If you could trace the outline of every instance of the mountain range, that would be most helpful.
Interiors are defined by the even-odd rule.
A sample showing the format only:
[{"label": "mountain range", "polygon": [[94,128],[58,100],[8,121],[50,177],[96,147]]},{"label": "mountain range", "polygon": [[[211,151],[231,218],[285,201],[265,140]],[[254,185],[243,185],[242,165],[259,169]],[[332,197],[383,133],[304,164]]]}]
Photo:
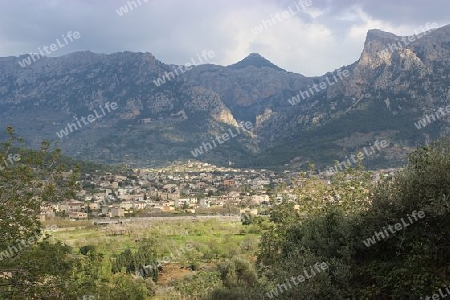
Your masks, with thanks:
[{"label": "mountain range", "polygon": [[44,57],[26,64],[29,55],[0,58],[0,127],[12,125],[32,148],[44,140],[57,141],[64,153],[77,158],[104,163],[125,163],[132,166],[147,167],[167,165],[174,161],[198,160],[221,165],[232,165],[240,167],[283,168],[303,168],[313,161],[319,169],[347,159],[350,155],[385,139],[389,145],[364,160],[364,165],[373,168],[402,166],[408,152],[416,146],[446,135],[450,119],[445,109],[450,99],[448,70],[450,66],[450,25],[427,32],[421,36],[402,37],[378,30],[369,30],[360,59],[352,64],[316,77],[308,77],[284,70],[257,53],[252,53],[236,64],[225,66],[206,64],[187,67],[163,63],[149,53],[124,52],[109,54],[78,52],[59,57]]}]

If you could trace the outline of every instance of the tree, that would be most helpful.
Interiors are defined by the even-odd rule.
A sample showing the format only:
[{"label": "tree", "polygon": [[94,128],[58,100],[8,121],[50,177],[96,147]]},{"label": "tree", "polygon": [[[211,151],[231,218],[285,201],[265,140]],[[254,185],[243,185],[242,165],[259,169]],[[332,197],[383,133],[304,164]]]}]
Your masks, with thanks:
[{"label": "tree", "polygon": [[187,277],[175,282],[175,289],[179,292],[178,297],[180,299],[182,295],[187,295],[203,299],[208,296],[211,291],[222,286],[222,283],[219,276],[219,272],[207,272],[201,271],[196,274],[192,276],[187,276]]},{"label": "tree", "polygon": [[2,205],[0,207],[0,235],[4,244],[13,244],[18,239],[31,237],[36,231],[40,231],[40,223],[37,217],[40,211],[40,206],[42,202],[53,202],[60,201],[69,197],[73,197],[76,189],[76,179],[77,173],[73,172],[69,175],[63,174],[64,166],[60,161],[60,149],[50,150],[50,144],[46,142],[42,142],[40,150],[36,151],[30,151],[17,148],[16,145],[22,143],[22,139],[18,138],[11,127],[7,127],[7,132],[9,136],[9,141],[3,144],[0,150],[0,160],[5,161],[16,155],[21,159],[19,161],[4,168],[0,168],[0,201]]},{"label": "tree", "polygon": [[303,174],[299,181],[303,183],[296,193],[297,201],[284,201],[279,205],[274,206],[270,213],[271,226],[267,226],[261,237],[260,249],[258,255],[258,265],[259,276],[268,280],[266,287],[270,290],[276,289],[278,284],[283,284],[291,278],[299,276],[316,264],[326,263],[328,267],[327,272],[322,272],[300,284],[295,285],[291,282],[292,287],[280,294],[280,299],[341,299],[350,292],[348,284],[351,278],[352,246],[356,243],[351,235],[353,218],[363,210],[367,209],[372,184],[368,173],[362,170],[354,170],[350,169],[334,176],[329,184],[311,173]]},{"label": "tree", "polygon": [[[446,286],[450,279],[450,242],[447,235],[450,230],[450,145],[448,139],[438,143],[418,149],[409,155],[407,167],[375,186],[370,183],[370,174],[357,169],[351,169],[334,174],[329,185],[311,176],[299,190],[297,204],[300,208],[297,213],[293,208],[294,203],[283,203],[273,208],[270,219],[273,224],[262,234],[258,261],[259,280],[266,278],[268,289],[275,288],[293,276],[297,276],[314,264],[324,262],[328,264],[328,269],[306,281],[283,292],[279,299],[403,299],[422,298],[427,295],[433,295]],[[374,243],[367,243],[372,236]],[[397,232],[391,232],[394,224]],[[378,240],[374,238],[378,232]]]},{"label": "tree", "polygon": [[[431,295],[448,284],[450,277],[450,242],[447,235],[450,230],[450,147],[448,138],[428,146],[420,148],[410,154],[408,158],[409,164],[392,178],[382,183],[375,191],[371,208],[364,213],[359,224],[355,229],[355,233],[360,239],[355,256],[356,262],[354,276],[354,294],[358,293],[375,297],[382,297],[388,295],[398,298],[405,297],[418,299],[426,295]],[[410,225],[369,247],[365,246],[361,241],[370,237],[390,225],[402,223],[401,218]],[[415,219],[412,214],[422,210],[424,217]],[[411,225],[409,218],[414,221]]]},{"label": "tree", "polygon": [[[43,141],[39,150],[29,150],[16,147],[23,144],[11,127],[6,129],[10,140],[0,146],[0,165],[0,183],[0,298],[5,299],[69,299],[82,298],[87,295],[100,295],[106,299],[146,299],[148,283],[141,279],[135,279],[127,274],[111,274],[111,261],[93,247],[88,246],[80,248],[80,254],[75,254],[72,248],[60,242],[50,242],[48,234],[43,234],[39,217],[41,203],[52,203],[73,198],[78,187],[77,180],[79,169],[68,170],[63,161],[60,150]],[[145,256],[137,258],[138,262],[149,258]]]},{"label": "tree", "polygon": [[258,280],[257,274],[253,264],[241,257],[236,256],[218,266],[218,269],[223,287],[218,286],[211,293],[210,299],[231,299],[264,299],[263,292],[264,288]]},{"label": "tree", "polygon": [[123,272],[129,274],[135,274],[140,276],[144,278],[151,278],[153,282],[157,283],[158,277],[159,264],[156,258],[156,250],[154,246],[154,241],[150,241],[145,239],[141,244],[137,252],[133,253],[129,248],[125,250],[115,258],[112,267],[112,272],[115,273]]},{"label": "tree", "polygon": [[0,161],[5,162],[14,158],[20,158],[11,163],[6,163],[0,169],[0,274],[6,274],[6,276],[0,276],[0,294],[15,300],[20,294],[21,299],[34,297],[36,293],[57,296],[65,291],[61,286],[62,278],[67,276],[73,262],[67,255],[70,253],[70,248],[62,244],[49,244],[43,234],[39,219],[40,207],[43,202],[56,202],[73,196],[77,187],[76,182],[77,171],[63,174],[65,168],[60,158],[60,150],[51,146],[48,142],[43,142],[39,150],[35,151],[22,149],[16,146],[23,145],[23,140],[15,135],[13,128],[9,127],[6,130],[9,140],[0,147]]},{"label": "tree", "polygon": [[147,299],[147,295],[148,293],[147,288],[147,284],[144,279],[141,278],[136,280],[126,274],[122,273],[117,273],[112,276],[111,282],[115,289],[107,298],[113,300],[121,300],[125,299],[134,300],[143,300]]}]

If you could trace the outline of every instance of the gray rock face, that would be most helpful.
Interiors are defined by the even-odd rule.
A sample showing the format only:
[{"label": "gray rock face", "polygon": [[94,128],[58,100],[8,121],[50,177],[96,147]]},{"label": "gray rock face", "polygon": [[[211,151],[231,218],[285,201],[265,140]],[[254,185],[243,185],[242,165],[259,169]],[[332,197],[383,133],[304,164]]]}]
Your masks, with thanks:
[{"label": "gray rock face", "polygon": [[[296,168],[314,160],[319,166],[339,160],[378,138],[390,140],[392,146],[368,161],[369,165],[390,166],[401,163],[407,151],[417,143],[446,133],[448,121],[445,117],[419,130],[413,124],[426,113],[432,113],[450,100],[448,71],[450,66],[450,26],[444,26],[414,40],[377,30],[369,30],[360,59],[353,64],[318,77],[310,78],[283,70],[255,52],[238,63],[226,67],[208,64],[194,67],[188,71],[179,66],[163,64],[149,53],[122,52],[109,55],[81,52],[55,58],[42,58],[28,64],[24,61],[28,56],[0,58],[0,126],[13,125],[33,146],[43,139],[58,140],[65,153],[82,158],[103,162],[128,163],[144,166],[165,164],[173,160],[194,158],[192,150],[246,121],[254,124],[252,128],[196,158],[222,165],[232,160],[239,166],[279,166],[291,162]],[[105,106],[107,102],[116,102],[118,108],[60,138],[57,133],[78,120]]]}]

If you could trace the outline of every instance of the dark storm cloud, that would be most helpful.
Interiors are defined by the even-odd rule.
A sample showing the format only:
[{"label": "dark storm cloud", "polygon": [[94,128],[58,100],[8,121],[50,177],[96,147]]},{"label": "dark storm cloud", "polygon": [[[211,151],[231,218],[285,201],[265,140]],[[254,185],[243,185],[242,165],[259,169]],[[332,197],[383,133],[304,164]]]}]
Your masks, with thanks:
[{"label": "dark storm cloud", "polygon": [[256,34],[251,30],[283,12],[295,7],[294,1],[284,0],[245,1],[175,0],[134,0],[138,6],[121,16],[115,11],[129,4],[124,0],[101,1],[81,0],[18,0],[12,1],[0,0],[0,56],[18,55],[37,51],[38,47],[48,46],[69,31],[80,31],[81,38],[54,52],[49,56],[59,56],[76,51],[87,50],[102,53],[109,53],[123,51],[150,52],[163,62],[177,64],[184,64],[204,50],[213,50],[216,55],[214,62],[225,65],[234,63],[252,52],[258,52],[284,69],[310,75],[320,75],[328,71],[353,62],[359,58],[367,30],[377,28],[397,34],[410,34],[427,22],[435,22],[440,26],[448,24],[450,19],[446,14],[450,5],[444,0],[425,1],[419,0],[311,0],[312,6],[301,10]]}]

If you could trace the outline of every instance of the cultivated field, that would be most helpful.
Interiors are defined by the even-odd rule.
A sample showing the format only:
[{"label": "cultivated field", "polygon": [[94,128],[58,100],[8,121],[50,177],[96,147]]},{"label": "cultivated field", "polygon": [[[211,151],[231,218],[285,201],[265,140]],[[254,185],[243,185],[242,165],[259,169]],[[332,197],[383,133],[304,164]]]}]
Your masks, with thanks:
[{"label": "cultivated field", "polygon": [[[189,296],[189,291],[185,291],[185,295],[180,289],[190,289],[183,284],[180,288],[180,282],[201,272],[202,276],[207,272],[213,277],[217,277],[217,265],[222,262],[236,255],[241,255],[254,261],[259,239],[259,232],[258,227],[252,225],[246,226],[242,225],[239,217],[229,217],[215,216],[207,218],[197,217],[158,218],[134,220],[123,224],[113,224],[105,226],[92,225],[92,222],[80,221],[59,223],[56,231],[49,232],[53,241],[61,241],[73,247],[74,253],[79,253],[79,248],[88,245],[94,245],[102,253],[111,259],[128,248],[134,251],[145,241],[150,241],[152,248],[156,250],[157,256],[164,262],[155,288],[156,296],[150,299],[175,299],[177,295]],[[45,223],[47,227],[56,223]]]}]

